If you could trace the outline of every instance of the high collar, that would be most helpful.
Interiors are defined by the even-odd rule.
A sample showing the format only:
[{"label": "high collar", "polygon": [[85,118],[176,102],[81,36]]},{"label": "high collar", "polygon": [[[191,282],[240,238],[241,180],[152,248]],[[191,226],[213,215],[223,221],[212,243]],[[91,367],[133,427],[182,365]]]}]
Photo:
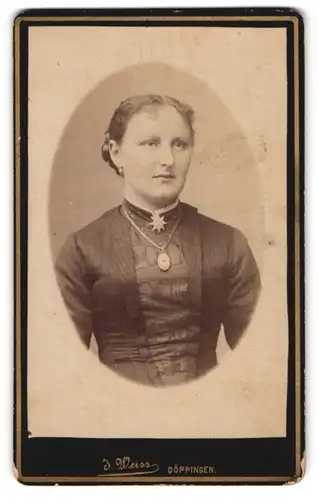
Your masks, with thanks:
[{"label": "high collar", "polygon": [[134,214],[139,216],[148,221],[152,220],[154,214],[163,215],[167,221],[168,220],[174,217],[179,212],[180,206],[180,201],[178,198],[174,203],[160,209],[151,211],[140,207],[132,203],[125,197],[123,201],[123,206],[130,212]]}]

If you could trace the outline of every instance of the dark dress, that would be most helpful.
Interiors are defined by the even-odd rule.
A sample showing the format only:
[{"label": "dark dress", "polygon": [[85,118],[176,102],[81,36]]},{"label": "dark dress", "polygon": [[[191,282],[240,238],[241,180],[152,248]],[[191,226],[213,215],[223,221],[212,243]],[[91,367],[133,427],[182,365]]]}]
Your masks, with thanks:
[{"label": "dark dress", "polygon": [[179,219],[179,224],[166,250],[171,260],[171,268],[167,271],[160,270],[157,264],[157,256],[161,252],[139,234],[124,215],[122,207],[117,207],[107,212],[98,219],[69,237],[61,251],[56,263],[57,278],[65,303],[83,342],[88,346],[93,333],[96,338],[100,360],[118,373],[134,381],[156,386],[164,386],[186,382],[201,376],[217,364],[216,349],[221,324],[230,348],[235,347],[249,323],[257,302],[260,289],[259,271],[245,237],[236,229],[199,214],[195,208],[182,203],[165,215],[167,223],[164,231],[156,235],[149,227],[150,217],[148,213],[130,204],[125,200],[124,205],[132,220],[157,244],[163,245]]}]

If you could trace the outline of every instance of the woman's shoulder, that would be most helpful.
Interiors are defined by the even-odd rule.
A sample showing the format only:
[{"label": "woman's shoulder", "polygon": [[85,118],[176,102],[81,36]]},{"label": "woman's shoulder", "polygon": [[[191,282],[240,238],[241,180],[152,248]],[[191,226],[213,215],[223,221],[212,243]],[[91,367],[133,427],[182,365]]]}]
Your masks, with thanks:
[{"label": "woman's shoulder", "polygon": [[99,238],[106,233],[108,233],[112,230],[111,226],[117,222],[121,218],[119,210],[119,205],[106,211],[101,215],[97,218],[87,224],[73,233],[73,235],[76,240],[83,241]]},{"label": "woman's shoulder", "polygon": [[245,255],[250,252],[250,249],[248,241],[244,233],[238,228],[219,220],[213,218],[199,212],[197,208],[190,205],[186,205],[184,210],[188,211],[189,217],[194,217],[196,222],[195,226],[199,229],[201,241],[207,252],[215,252],[217,248],[223,253],[237,257]]},{"label": "woman's shoulder", "polygon": [[123,219],[117,206],[105,212],[97,218],[87,224],[79,229],[74,231],[69,234],[61,248],[57,261],[57,266],[61,267],[66,262],[72,262],[77,259],[90,258],[88,259],[94,258],[102,253],[107,246],[107,242],[111,242],[115,231],[122,232],[119,222]]},{"label": "woman's shoulder", "polygon": [[188,212],[189,216],[195,217],[198,224],[203,235],[209,235],[211,234],[215,237],[216,234],[224,237],[225,238],[232,238],[238,233],[242,234],[237,228],[226,223],[206,215],[199,212],[198,208],[188,204],[184,203],[183,204],[186,212]]}]

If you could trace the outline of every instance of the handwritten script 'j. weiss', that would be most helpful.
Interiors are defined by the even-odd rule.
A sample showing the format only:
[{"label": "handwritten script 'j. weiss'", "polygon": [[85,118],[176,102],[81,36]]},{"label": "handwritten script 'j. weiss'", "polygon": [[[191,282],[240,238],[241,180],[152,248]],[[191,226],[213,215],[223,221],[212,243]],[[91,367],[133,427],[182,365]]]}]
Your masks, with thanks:
[{"label": "handwritten script 'j. weiss'", "polygon": [[158,464],[152,464],[147,461],[139,461],[133,460],[128,456],[123,457],[117,457],[114,462],[107,458],[103,458],[103,467],[104,473],[99,476],[109,476],[136,475],[151,474],[156,472],[160,469]]}]

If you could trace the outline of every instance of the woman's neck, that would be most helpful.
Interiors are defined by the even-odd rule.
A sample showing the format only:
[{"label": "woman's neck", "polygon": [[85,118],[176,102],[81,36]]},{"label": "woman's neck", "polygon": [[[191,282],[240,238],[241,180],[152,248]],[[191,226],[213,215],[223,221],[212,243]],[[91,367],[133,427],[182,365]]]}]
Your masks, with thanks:
[{"label": "woman's neck", "polygon": [[152,213],[156,211],[160,211],[170,207],[178,203],[178,198],[172,200],[155,203],[151,203],[140,196],[136,193],[130,189],[125,189],[124,195],[126,200],[137,207],[144,210]]}]

